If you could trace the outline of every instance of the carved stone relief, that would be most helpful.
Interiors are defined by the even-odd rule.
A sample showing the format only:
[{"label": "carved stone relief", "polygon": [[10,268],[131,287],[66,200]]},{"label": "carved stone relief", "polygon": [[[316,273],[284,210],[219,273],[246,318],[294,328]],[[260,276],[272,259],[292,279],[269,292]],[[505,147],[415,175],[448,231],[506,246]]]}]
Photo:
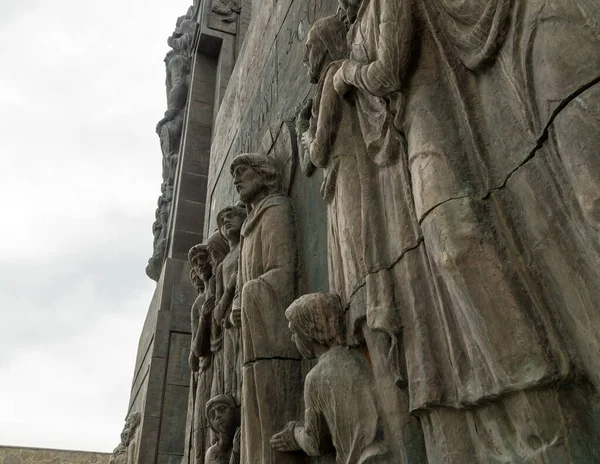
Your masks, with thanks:
[{"label": "carved stone relief", "polygon": [[167,107],[164,116],[157,124],[156,131],[159,137],[163,157],[161,195],[159,199],[159,208],[153,228],[154,237],[153,254],[149,260],[146,272],[149,277],[154,280],[159,279],[166,251],[168,223],[175,176],[178,161],[185,111],[189,89],[189,82],[191,71],[191,49],[195,33],[197,12],[194,7],[190,7],[186,15],[178,18],[175,30],[166,42],[172,48],[165,57],[166,79]]},{"label": "carved stone relief", "polygon": [[215,13],[221,16],[221,21],[228,23],[234,22],[237,18],[237,16],[241,11],[241,7],[240,0],[213,0],[211,10]]},{"label": "carved stone relief", "polygon": [[239,426],[240,422],[239,409],[233,398],[227,395],[217,395],[209,400],[206,406],[206,416],[212,430],[216,437],[216,442],[208,448],[205,459],[205,464],[240,464],[240,430]]},{"label": "carved stone relief", "polygon": [[297,299],[285,312],[289,327],[298,350],[306,359],[318,359],[318,364],[307,374],[304,386],[304,415],[302,420],[289,422],[284,429],[272,437],[270,442],[274,449],[284,452],[301,450],[311,456],[325,455],[333,446],[335,450],[337,463],[376,463],[393,462],[384,440],[382,422],[379,411],[372,371],[365,353],[356,348],[344,346],[345,333],[344,312],[338,296],[331,294],[310,294]]},{"label": "carved stone relief", "polygon": [[301,380],[301,357],[290,338],[284,313],[287,306],[293,301],[296,291],[296,248],[293,209],[289,198],[282,194],[282,177],[281,167],[275,159],[265,154],[241,154],[232,161],[231,172],[241,201],[248,205],[249,213],[241,231],[239,267],[237,284],[240,294],[240,308],[233,308],[232,319],[239,328],[241,324],[243,376],[242,385],[242,401],[241,462],[283,463],[300,462],[298,456],[276,452],[267,445],[271,436],[299,413],[301,398],[298,385]]},{"label": "carved stone relief", "polygon": [[[600,40],[593,26],[600,17],[600,8],[581,1],[534,5],[490,0],[486,2],[441,0],[417,3],[380,0],[340,0],[342,15],[318,21],[308,35],[306,60],[312,81],[319,84],[315,100],[300,111],[298,122],[304,151],[301,166],[308,175],[317,167],[324,169],[323,197],[328,203],[329,221],[330,285],[351,312],[364,308],[364,338],[369,350],[380,400],[394,397],[385,371],[394,373],[398,389],[396,405],[383,413],[387,433],[403,429],[402,417],[420,417],[429,462],[528,462],[533,459],[568,462],[581,452],[591,461],[598,460],[597,451],[574,446],[569,430],[587,408],[598,411],[592,387],[599,387],[597,357],[600,346],[600,317],[592,301],[597,301],[600,278],[597,211],[600,171],[593,147],[600,142],[600,125],[596,116],[600,101],[600,61],[589,59],[600,52]],[[598,431],[590,426],[581,431],[591,443],[598,440]],[[351,50],[342,51],[345,24]],[[401,445],[395,457],[407,460]],[[574,265],[573,256],[581,256],[580,267]],[[561,218],[563,226],[556,227],[552,218]]]},{"label": "carved stone relief", "polygon": [[[189,363],[196,374],[197,461],[201,450],[204,462],[289,463],[334,453],[338,463],[468,463],[600,461],[600,451],[587,444],[600,442],[600,314],[596,308],[600,295],[600,158],[600,59],[600,7],[586,0],[544,2],[432,0],[428,2],[380,0],[339,0],[339,13],[314,22],[306,37],[305,63],[315,91],[312,99],[300,103],[295,123],[272,124],[279,96],[270,90],[271,63],[265,63],[261,90],[246,101],[263,102],[248,110],[235,144],[261,152],[238,155],[229,168],[244,206],[228,206],[217,213],[218,230],[189,257],[199,297],[192,310],[193,345]],[[297,298],[298,271],[296,227],[291,199],[297,154],[304,175],[323,174],[320,194],[327,207],[329,292]],[[214,1],[212,13],[235,20],[237,3]],[[236,434],[232,418],[241,406],[241,430]],[[305,358],[319,360],[304,380]],[[204,416],[198,407],[217,397]],[[208,428],[216,435],[212,447]]]},{"label": "carved stone relief", "polygon": [[134,464],[137,458],[136,454],[137,446],[136,432],[141,422],[141,416],[139,412],[133,412],[128,415],[121,436],[121,441],[117,447],[114,450],[109,462],[111,464]]},{"label": "carved stone relief", "polygon": [[240,300],[237,285],[239,256],[240,252],[240,237],[242,225],[247,215],[246,207],[241,204],[222,209],[217,216],[219,231],[228,241],[230,251],[222,262],[220,271],[222,295],[215,309],[215,321],[223,327],[223,352],[224,358],[223,373],[223,392],[234,398],[236,404],[240,404],[241,398],[242,365],[241,356],[241,337],[238,321],[232,320],[232,310],[234,306],[239,310],[239,304]]}]

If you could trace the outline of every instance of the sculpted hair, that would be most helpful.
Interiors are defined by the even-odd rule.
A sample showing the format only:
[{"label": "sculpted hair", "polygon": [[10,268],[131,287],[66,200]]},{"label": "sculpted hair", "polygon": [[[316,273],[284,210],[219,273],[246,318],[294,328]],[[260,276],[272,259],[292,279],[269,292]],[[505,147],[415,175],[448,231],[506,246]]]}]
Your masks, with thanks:
[{"label": "sculpted hair", "polygon": [[294,325],[295,329],[301,331],[309,338],[325,346],[342,345],[345,332],[344,313],[338,296],[333,294],[317,293],[302,296],[293,302],[285,312],[286,318]]},{"label": "sculpted hair", "polygon": [[208,260],[208,250],[205,244],[197,244],[190,249],[188,253],[188,260],[191,265],[195,267],[199,267],[201,262]]},{"label": "sculpted hair", "polygon": [[280,166],[276,159],[263,154],[255,153],[247,153],[236,156],[232,162],[230,170],[231,174],[233,175],[236,168],[243,165],[252,168],[261,178],[269,194],[280,193],[282,192],[282,171]]},{"label": "sculpted hair", "polygon": [[217,224],[219,229],[221,229],[223,222],[223,217],[227,212],[232,212],[242,219],[242,221],[246,219],[247,215],[247,211],[245,207],[240,204],[232,206],[229,206],[219,211],[217,215]]},{"label": "sculpted hair", "polygon": [[218,262],[214,265],[218,265],[225,257],[229,252],[229,245],[227,241],[219,231],[214,231],[209,237],[206,242],[206,246],[215,256]]},{"label": "sculpted hair", "polygon": [[213,408],[218,405],[222,404],[226,405],[229,409],[233,410],[236,423],[239,423],[239,416],[240,412],[234,400],[230,395],[220,394],[210,399],[206,404],[205,411],[205,415],[208,421],[210,428],[215,432],[210,421],[210,413]]}]

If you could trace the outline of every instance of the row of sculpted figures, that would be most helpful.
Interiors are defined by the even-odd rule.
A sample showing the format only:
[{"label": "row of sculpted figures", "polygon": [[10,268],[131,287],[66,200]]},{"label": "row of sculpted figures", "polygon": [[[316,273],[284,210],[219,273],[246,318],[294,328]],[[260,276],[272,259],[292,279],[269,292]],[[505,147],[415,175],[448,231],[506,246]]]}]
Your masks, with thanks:
[{"label": "row of sculpted figures", "polygon": [[[600,463],[600,45],[600,3],[589,0],[340,0],[338,14],[318,20],[307,34],[305,62],[317,93],[298,114],[297,127],[302,146],[301,167],[306,176],[322,169],[321,195],[327,206],[329,294],[296,295],[297,245],[291,199],[283,194],[278,163],[267,155],[245,154],[235,157],[230,171],[245,208],[231,206],[218,213],[219,231],[189,253],[199,294],[193,315],[195,335],[191,360],[193,367],[213,374],[198,377],[197,405],[216,398],[230,406],[230,424],[196,408],[201,440],[211,440],[211,449],[230,450],[203,462],[284,463],[308,462],[367,463]],[[210,426],[219,437],[216,441],[204,433]],[[239,433],[233,418],[242,418]]]}]

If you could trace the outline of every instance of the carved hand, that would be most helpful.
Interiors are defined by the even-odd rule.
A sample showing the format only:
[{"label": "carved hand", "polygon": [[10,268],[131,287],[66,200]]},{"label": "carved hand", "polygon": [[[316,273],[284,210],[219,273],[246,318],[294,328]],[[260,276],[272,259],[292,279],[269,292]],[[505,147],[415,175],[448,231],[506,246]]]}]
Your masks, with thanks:
[{"label": "carved hand", "polygon": [[334,88],[339,95],[343,97],[347,94],[351,87],[343,78],[342,73],[342,67],[335,73],[333,80]]},{"label": "carved hand", "polygon": [[231,312],[230,319],[231,322],[233,326],[237,328],[241,328],[242,323],[241,318],[241,308],[233,308]]},{"label": "carved hand", "polygon": [[188,363],[192,372],[197,372],[200,368],[200,362],[198,358],[194,352],[192,350],[189,355],[188,359]]},{"label": "carved hand", "polygon": [[314,139],[311,134],[310,131],[305,131],[302,135],[302,144],[307,153],[310,153],[310,147]]},{"label": "carved hand", "polygon": [[296,425],[296,421],[292,421],[287,424],[284,429],[279,432],[272,437],[270,441],[271,447],[276,450],[282,452],[287,452],[299,450],[300,448],[298,444],[295,439],[294,432]]},{"label": "carved hand", "polygon": [[200,371],[202,372],[206,370],[210,365],[211,360],[210,357],[204,357],[200,359]]}]

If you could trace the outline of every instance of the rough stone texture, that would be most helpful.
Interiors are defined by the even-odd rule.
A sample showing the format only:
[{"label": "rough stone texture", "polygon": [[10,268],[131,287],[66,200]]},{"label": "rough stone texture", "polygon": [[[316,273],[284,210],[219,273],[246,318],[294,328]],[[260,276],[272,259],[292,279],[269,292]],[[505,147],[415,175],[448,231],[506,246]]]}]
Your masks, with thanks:
[{"label": "rough stone texture", "polygon": [[77,451],[31,448],[0,446],[0,464],[108,464],[111,456],[109,453],[98,453]]}]

